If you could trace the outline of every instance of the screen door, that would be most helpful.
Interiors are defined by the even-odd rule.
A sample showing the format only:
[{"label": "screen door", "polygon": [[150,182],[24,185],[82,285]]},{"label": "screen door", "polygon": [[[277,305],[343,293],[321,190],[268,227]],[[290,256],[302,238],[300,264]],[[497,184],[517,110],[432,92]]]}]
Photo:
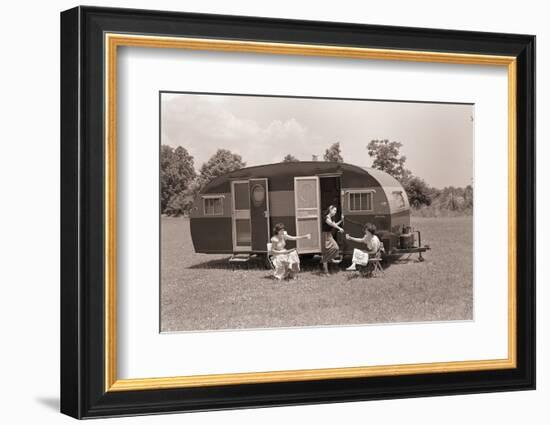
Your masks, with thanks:
[{"label": "screen door", "polygon": [[294,181],[295,195],[295,209],[297,235],[311,234],[311,239],[301,239],[297,241],[297,248],[299,253],[316,253],[321,251],[320,218],[321,213],[320,208],[320,201],[319,178],[315,176],[307,177],[295,177]]},{"label": "screen door", "polygon": [[232,181],[232,199],[233,209],[232,214],[233,236],[233,248],[235,252],[240,251],[251,251],[251,229],[249,184],[248,179],[243,181]]},{"label": "screen door", "polygon": [[269,206],[269,197],[268,182],[266,178],[257,178],[249,180],[250,192],[250,210],[252,242],[251,243],[253,251],[267,251],[267,244],[270,240]]}]

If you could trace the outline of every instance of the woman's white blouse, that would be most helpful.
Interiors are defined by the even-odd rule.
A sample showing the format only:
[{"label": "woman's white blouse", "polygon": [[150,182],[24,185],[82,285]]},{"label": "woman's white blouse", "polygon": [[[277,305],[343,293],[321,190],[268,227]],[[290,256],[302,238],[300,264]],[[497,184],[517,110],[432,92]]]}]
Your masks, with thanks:
[{"label": "woman's white blouse", "polygon": [[373,252],[377,252],[380,248],[380,242],[379,238],[375,235],[374,234],[370,240],[370,242],[367,238],[367,236],[364,236],[363,241],[367,246],[368,251]]}]

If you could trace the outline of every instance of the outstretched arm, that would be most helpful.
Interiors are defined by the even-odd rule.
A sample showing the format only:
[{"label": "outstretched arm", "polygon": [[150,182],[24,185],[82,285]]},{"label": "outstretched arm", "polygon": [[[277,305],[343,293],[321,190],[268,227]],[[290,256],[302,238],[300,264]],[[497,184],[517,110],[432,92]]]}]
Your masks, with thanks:
[{"label": "outstretched arm", "polygon": [[328,217],[327,216],[325,222],[330,226],[336,229],[341,232],[344,232],[344,229],[338,225],[340,224],[333,221]]},{"label": "outstretched arm", "polygon": [[311,236],[310,234],[293,236],[288,234],[289,233],[285,233],[285,238],[289,240],[290,240],[309,239]]},{"label": "outstretched arm", "polygon": [[362,238],[356,238],[349,235],[346,235],[346,239],[349,240],[359,243],[365,243],[364,239]]}]

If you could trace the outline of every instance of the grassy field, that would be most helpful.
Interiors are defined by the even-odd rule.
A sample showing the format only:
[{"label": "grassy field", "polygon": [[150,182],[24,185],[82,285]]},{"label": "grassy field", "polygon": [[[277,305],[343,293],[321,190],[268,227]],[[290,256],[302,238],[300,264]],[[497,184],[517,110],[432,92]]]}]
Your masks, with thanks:
[{"label": "grassy field", "polygon": [[228,256],[195,254],[191,240],[188,219],[162,217],[161,288],[161,331],[176,331],[334,325],[422,321],[469,320],[473,317],[472,216],[464,217],[430,218],[412,217],[412,225],[422,231],[423,243],[429,244],[433,250],[426,252],[424,262],[415,261],[418,256],[412,256],[409,262],[393,263],[385,266],[385,276],[367,279],[334,266],[332,275],[326,278],[319,273],[319,263],[314,260],[302,263],[302,270],[297,280],[280,282],[273,279],[262,263],[250,264],[248,268],[234,268],[227,263]]}]

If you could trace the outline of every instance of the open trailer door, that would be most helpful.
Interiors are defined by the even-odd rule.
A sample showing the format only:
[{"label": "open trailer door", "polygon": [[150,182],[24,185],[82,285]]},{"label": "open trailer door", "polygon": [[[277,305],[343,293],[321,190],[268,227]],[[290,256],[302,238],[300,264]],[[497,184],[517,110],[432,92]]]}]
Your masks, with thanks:
[{"label": "open trailer door", "polygon": [[251,249],[251,228],[250,207],[249,184],[249,180],[231,181],[232,201],[232,225],[233,247],[233,252],[249,252]]},{"label": "open trailer door", "polygon": [[319,178],[316,176],[309,176],[307,177],[294,177],[294,183],[296,230],[296,234],[299,235],[311,234],[311,239],[301,239],[297,241],[297,245],[298,253],[302,254],[307,253],[317,253],[321,251],[320,198]]},{"label": "open trailer door", "polygon": [[252,250],[263,252],[267,251],[267,244],[270,240],[269,204],[269,197],[268,182],[266,178],[255,178],[249,180],[250,194],[250,212],[252,239]]}]

